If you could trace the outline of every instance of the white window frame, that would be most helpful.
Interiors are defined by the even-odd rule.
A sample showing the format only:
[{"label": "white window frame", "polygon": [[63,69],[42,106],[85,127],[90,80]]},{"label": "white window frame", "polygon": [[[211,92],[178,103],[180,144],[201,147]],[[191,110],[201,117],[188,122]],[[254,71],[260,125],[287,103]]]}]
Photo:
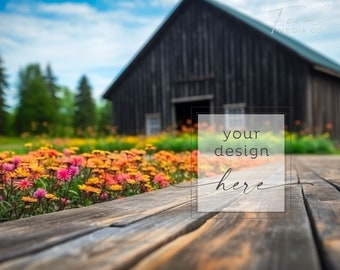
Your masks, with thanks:
[{"label": "white window frame", "polygon": [[161,114],[159,113],[154,113],[150,114],[146,114],[145,116],[146,130],[146,135],[148,136],[158,134],[161,132]]},{"label": "white window frame", "polygon": [[245,110],[246,104],[244,103],[234,103],[232,104],[225,104],[224,107],[224,112],[226,116],[225,121],[226,128],[231,129],[236,129],[240,130],[245,129],[246,125]]}]

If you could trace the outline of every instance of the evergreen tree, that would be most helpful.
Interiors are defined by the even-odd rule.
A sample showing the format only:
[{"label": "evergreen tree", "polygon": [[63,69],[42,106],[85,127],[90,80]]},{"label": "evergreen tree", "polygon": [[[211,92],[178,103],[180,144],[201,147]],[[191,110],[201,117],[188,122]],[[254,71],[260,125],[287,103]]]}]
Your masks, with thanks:
[{"label": "evergreen tree", "polygon": [[93,100],[91,91],[92,91],[87,78],[84,74],[80,80],[75,97],[74,116],[74,128],[77,136],[94,135],[94,129],[96,122],[96,109],[95,104]]},{"label": "evergreen tree", "polygon": [[49,63],[46,68],[45,78],[47,89],[52,99],[56,100],[58,99],[57,94],[59,89],[56,83],[56,78],[53,74],[52,69],[50,65]]},{"label": "evergreen tree", "polygon": [[8,115],[7,110],[6,112],[7,106],[5,100],[5,89],[8,88],[8,84],[6,80],[5,70],[1,56],[0,57],[0,135],[4,135],[7,133],[8,121]]},{"label": "evergreen tree", "polygon": [[60,120],[59,119],[58,126],[59,126],[58,130],[58,134],[64,136],[72,136],[74,132],[73,131],[74,109],[74,95],[71,90],[66,87],[62,87],[58,90],[60,90],[61,94],[59,111],[58,112]]},{"label": "evergreen tree", "polygon": [[40,68],[39,64],[31,64],[19,72],[19,105],[18,105],[15,117],[15,130],[18,135],[24,132],[28,132],[32,134],[38,134],[49,133],[50,126],[53,121],[53,102],[46,85],[45,80]]},{"label": "evergreen tree", "polygon": [[61,102],[59,97],[58,96],[59,88],[57,84],[56,85],[56,80],[57,80],[52,71],[50,64],[48,64],[46,68],[45,74],[44,79],[45,77],[45,82],[49,95],[51,99],[52,105],[50,113],[51,113],[51,117],[50,134],[55,135],[57,131],[56,130],[57,128],[60,124],[61,119],[59,114],[60,102]]},{"label": "evergreen tree", "polygon": [[112,120],[112,115],[111,102],[107,101],[103,101],[103,103],[98,106],[98,134],[103,135],[110,135],[113,133]]}]

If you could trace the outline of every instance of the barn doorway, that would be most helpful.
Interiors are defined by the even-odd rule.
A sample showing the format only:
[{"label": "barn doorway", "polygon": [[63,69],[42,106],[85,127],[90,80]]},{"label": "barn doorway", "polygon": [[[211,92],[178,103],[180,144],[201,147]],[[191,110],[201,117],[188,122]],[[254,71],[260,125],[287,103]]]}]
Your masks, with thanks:
[{"label": "barn doorway", "polygon": [[174,121],[176,128],[176,130],[181,131],[185,130],[186,128],[190,129],[196,127],[198,120],[198,114],[208,114],[212,112],[212,99],[206,99],[205,100],[183,101],[173,103],[173,108],[174,116],[173,114]]}]

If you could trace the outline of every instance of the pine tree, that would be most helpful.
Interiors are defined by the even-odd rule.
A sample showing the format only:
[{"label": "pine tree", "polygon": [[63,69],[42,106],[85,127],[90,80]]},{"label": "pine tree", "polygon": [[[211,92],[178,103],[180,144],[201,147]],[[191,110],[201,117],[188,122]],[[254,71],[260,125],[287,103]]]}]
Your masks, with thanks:
[{"label": "pine tree", "polygon": [[94,135],[94,128],[96,124],[96,109],[95,104],[93,100],[91,91],[92,91],[87,78],[84,74],[80,80],[79,84],[75,98],[74,127],[76,134],[80,136],[89,135]]},{"label": "pine tree", "polygon": [[21,134],[24,132],[28,132],[31,134],[38,134],[49,133],[49,129],[53,120],[53,103],[48,91],[43,74],[42,73],[39,64],[31,64],[19,72],[19,105],[18,105],[15,117],[15,130],[17,134]]},{"label": "pine tree", "polygon": [[72,91],[66,87],[61,87],[60,90],[61,91],[60,106],[58,113],[59,115],[58,130],[58,134],[62,136],[71,136],[75,133],[73,131],[74,109],[74,95]]},{"label": "pine tree", "polygon": [[4,135],[7,133],[8,121],[8,115],[7,110],[6,112],[7,107],[5,99],[5,89],[9,86],[6,80],[5,70],[1,56],[0,57],[0,135]]},{"label": "pine tree", "polygon": [[60,116],[59,114],[58,114],[61,103],[60,99],[58,96],[59,88],[57,84],[56,85],[56,80],[57,80],[52,71],[50,64],[48,64],[46,68],[45,74],[44,76],[45,80],[45,84],[51,100],[52,105],[50,113],[51,118],[50,133],[54,135],[55,135],[57,127],[61,121]]}]

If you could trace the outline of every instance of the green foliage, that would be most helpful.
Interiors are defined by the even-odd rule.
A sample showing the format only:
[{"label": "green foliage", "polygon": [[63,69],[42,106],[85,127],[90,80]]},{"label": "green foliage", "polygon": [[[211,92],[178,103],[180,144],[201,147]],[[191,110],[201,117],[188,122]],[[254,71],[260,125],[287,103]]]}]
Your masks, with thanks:
[{"label": "green foliage", "polygon": [[112,126],[112,109],[111,102],[107,101],[105,101],[98,105],[98,119],[97,134],[100,136],[110,135],[113,133]]},{"label": "green foliage", "polygon": [[74,112],[74,95],[71,90],[66,87],[60,87],[58,91],[60,98],[59,100],[60,104],[58,112],[58,120],[56,126],[56,133],[58,136],[65,137],[69,137],[73,136],[74,132],[73,126]]},{"label": "green foliage", "polygon": [[[60,151],[71,146],[75,146],[79,148],[78,152],[83,153],[92,151],[96,149],[107,151],[115,151],[128,150],[133,148],[144,149],[149,145],[153,145],[157,151],[166,150],[176,152],[192,151],[197,148],[197,139],[196,135],[186,133],[181,135],[176,136],[168,134],[162,134],[154,137],[136,136],[110,136],[95,138],[67,138],[47,139],[43,137],[34,137],[18,138],[0,137],[0,151],[15,151],[18,153],[24,153],[28,150],[24,147],[24,143],[33,143],[33,148],[37,149],[42,146],[51,145]],[[299,136],[295,133],[286,133],[285,138],[285,154],[331,154],[338,153],[332,141],[327,134],[313,136],[309,135],[303,136]],[[275,143],[275,138],[269,139],[269,135],[265,139]],[[212,143],[216,142],[215,138]]]},{"label": "green foliage", "polygon": [[93,127],[95,127],[96,121],[96,111],[95,104],[92,97],[91,91],[91,87],[89,84],[87,77],[83,75],[80,80],[79,84],[75,98],[74,111],[75,109],[74,118],[74,127],[77,135],[80,136],[90,135],[94,135],[93,132],[94,132]]},{"label": "green foliage", "polygon": [[154,147],[155,146],[157,150],[170,150],[179,153],[179,152],[190,151],[197,149],[197,140],[196,135],[186,134],[184,134],[180,136],[173,136],[169,135],[163,136],[163,138],[157,142],[154,143]]},{"label": "green foliage", "polygon": [[6,80],[5,70],[1,56],[0,57],[0,124],[0,135],[4,135],[8,134],[8,124],[9,120],[8,118],[9,116],[7,110],[6,111],[7,107],[5,100],[5,89],[9,88],[8,87],[8,84]]},{"label": "green foliage", "polygon": [[39,64],[30,64],[27,68],[20,71],[19,78],[19,103],[15,118],[15,130],[18,135],[27,132],[34,134],[49,134],[50,126],[54,119],[55,115],[53,105],[53,100],[50,95],[47,88],[44,77],[41,71]]},{"label": "green foliage", "polygon": [[48,93],[51,100],[50,117],[51,117],[49,130],[49,134],[52,135],[58,135],[57,131],[57,127],[61,120],[60,115],[58,114],[61,103],[60,99],[58,95],[60,89],[56,83],[56,78],[53,73],[51,66],[48,64],[46,68],[45,75],[44,74],[45,83],[47,90]]},{"label": "green foliage", "polygon": [[314,135],[309,135],[301,136],[296,133],[287,133],[286,135],[285,152],[295,154],[312,154],[316,153],[321,154],[331,154],[335,152],[334,144],[327,133],[313,136]]}]

